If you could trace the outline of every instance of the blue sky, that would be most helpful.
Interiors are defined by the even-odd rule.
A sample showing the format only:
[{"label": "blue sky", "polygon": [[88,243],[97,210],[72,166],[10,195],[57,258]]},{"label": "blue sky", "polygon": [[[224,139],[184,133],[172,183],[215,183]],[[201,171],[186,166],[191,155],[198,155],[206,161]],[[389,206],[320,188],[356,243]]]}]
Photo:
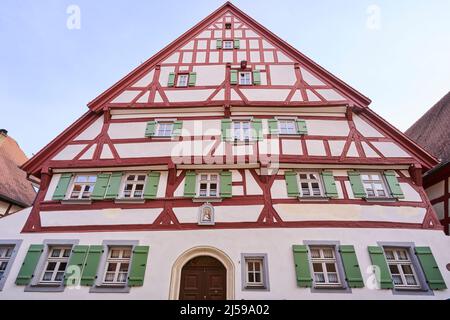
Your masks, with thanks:
[{"label": "blue sky", "polygon": [[[38,151],[86,111],[86,104],[137,66],[225,2],[214,0],[169,1],[131,0],[85,0],[0,0],[0,127],[7,129],[29,156]],[[371,108],[400,129],[405,130],[430,107],[450,90],[450,0],[320,0],[316,1],[308,0],[241,0],[232,2],[285,40],[334,74],[372,99]],[[66,11],[70,5],[77,5],[81,11],[81,29],[69,30],[66,25],[69,15]]]}]

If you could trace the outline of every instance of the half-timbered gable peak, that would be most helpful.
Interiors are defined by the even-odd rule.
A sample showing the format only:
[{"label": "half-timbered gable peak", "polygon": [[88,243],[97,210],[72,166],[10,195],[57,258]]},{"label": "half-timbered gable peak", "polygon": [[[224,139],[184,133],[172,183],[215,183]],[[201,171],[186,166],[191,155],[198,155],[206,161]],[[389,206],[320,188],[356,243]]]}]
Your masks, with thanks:
[{"label": "half-timbered gable peak", "polygon": [[370,104],[369,100],[320,67],[231,4],[227,3],[150,59],[90,104],[91,108],[97,109],[105,105],[109,107],[146,107],[183,104],[243,104],[247,105],[256,104],[307,105],[344,105],[353,104],[364,106]]}]

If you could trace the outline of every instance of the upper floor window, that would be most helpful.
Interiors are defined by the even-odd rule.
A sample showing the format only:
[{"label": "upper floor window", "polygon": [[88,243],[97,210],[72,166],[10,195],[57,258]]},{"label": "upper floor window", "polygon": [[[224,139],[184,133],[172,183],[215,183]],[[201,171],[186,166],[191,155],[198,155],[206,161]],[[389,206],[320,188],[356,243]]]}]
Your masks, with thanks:
[{"label": "upper floor window", "polygon": [[52,284],[59,284],[63,280],[65,272],[67,266],[71,251],[71,247],[50,247],[49,253],[47,259],[43,274],[42,275],[41,283]]},{"label": "upper floor window", "polygon": [[126,198],[142,198],[143,196],[144,188],[146,180],[146,174],[128,174],[125,178],[125,180],[123,192],[123,197]]},{"label": "upper floor window", "polygon": [[103,281],[105,284],[112,285],[122,285],[126,284],[130,265],[131,255],[132,250],[131,247],[110,247],[109,250],[106,263],[106,269]]},{"label": "upper floor window", "polygon": [[233,49],[234,47],[234,42],[231,40],[226,40],[224,41],[223,42],[223,49]]},{"label": "upper floor window", "polygon": [[239,85],[252,85],[252,73],[250,72],[239,72]]},{"label": "upper floor window", "polygon": [[324,195],[321,182],[320,175],[319,173],[313,172],[305,173],[307,172],[300,172],[299,175],[300,196],[303,197],[320,197]]},{"label": "upper floor window", "polygon": [[362,173],[361,176],[362,183],[368,198],[385,198],[389,196],[383,177],[380,173]]},{"label": "upper floor window", "polygon": [[2,279],[5,273],[10,260],[13,252],[14,248],[13,246],[0,246],[0,280]]},{"label": "upper floor window", "polygon": [[310,249],[312,272],[313,270],[314,287],[340,287],[341,285],[335,252],[335,248],[332,246],[326,246],[322,247],[311,247]]},{"label": "upper floor window", "polygon": [[251,131],[252,126],[250,121],[233,121],[233,132],[234,140],[243,141],[248,141],[250,140],[252,136]]},{"label": "upper floor window", "polygon": [[297,131],[296,124],[295,120],[278,120],[278,126],[280,135],[281,134],[291,135],[292,134],[297,134]]},{"label": "upper floor window", "polygon": [[161,137],[171,137],[173,133],[174,123],[172,122],[158,122],[156,132],[156,136]]},{"label": "upper floor window", "polygon": [[179,74],[178,76],[177,83],[177,87],[186,87],[188,86],[189,78],[189,74]]},{"label": "upper floor window", "polygon": [[384,248],[384,250],[389,269],[393,279],[394,287],[401,289],[417,289],[421,287],[419,282],[412,262],[408,250],[405,248]]},{"label": "upper floor window", "polygon": [[92,175],[78,175],[74,177],[73,183],[72,190],[70,194],[70,199],[89,199],[94,188],[97,177],[98,176]]},{"label": "upper floor window", "polygon": [[215,173],[201,173],[200,175],[199,173],[198,190],[198,197],[219,197],[219,175]]}]

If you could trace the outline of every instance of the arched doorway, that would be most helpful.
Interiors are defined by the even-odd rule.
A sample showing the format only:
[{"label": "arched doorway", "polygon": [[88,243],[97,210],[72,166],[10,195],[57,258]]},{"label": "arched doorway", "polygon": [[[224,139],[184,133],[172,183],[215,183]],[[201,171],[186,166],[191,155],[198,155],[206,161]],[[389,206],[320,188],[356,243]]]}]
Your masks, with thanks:
[{"label": "arched doorway", "polygon": [[[198,257],[207,257],[212,259],[219,262],[225,270],[225,287],[224,285],[225,296],[222,298],[228,300],[233,300],[235,295],[235,270],[234,264],[228,255],[219,249],[207,246],[198,246],[190,249],[184,252],[177,258],[172,267],[170,287],[169,295],[169,299],[174,300],[186,298],[180,295],[182,286],[186,286],[182,282],[182,274],[184,274],[183,270],[185,266],[188,268],[194,266],[189,264],[190,261]],[[183,281],[185,284],[185,277],[183,277]],[[213,262],[215,263],[217,266],[217,262]],[[204,298],[204,293],[202,297]]]},{"label": "arched doorway", "polygon": [[179,296],[180,300],[226,300],[226,269],[220,261],[210,256],[198,256],[187,262],[183,267],[181,272],[180,291]]}]

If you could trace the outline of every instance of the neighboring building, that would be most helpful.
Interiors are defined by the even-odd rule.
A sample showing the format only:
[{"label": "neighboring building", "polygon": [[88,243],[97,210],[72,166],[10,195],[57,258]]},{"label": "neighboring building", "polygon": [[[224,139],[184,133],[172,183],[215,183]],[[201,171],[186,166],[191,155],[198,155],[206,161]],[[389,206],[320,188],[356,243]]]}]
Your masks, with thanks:
[{"label": "neighboring building", "polygon": [[0,129],[0,218],[9,215],[32,205],[36,194],[36,192],[32,184],[27,178],[26,172],[19,168],[19,167],[25,163],[28,159],[15,140],[9,136],[7,130],[3,129]]},{"label": "neighboring building", "polygon": [[440,163],[424,175],[424,185],[428,196],[442,224],[445,228],[445,232],[449,235],[450,229],[450,92],[445,96],[424,115],[412,126],[405,132],[409,137],[414,140],[429,152],[440,159]]},{"label": "neighboring building", "polygon": [[450,272],[445,268],[450,261],[449,239],[445,235],[422,186],[422,173],[437,165],[437,160],[369,108],[370,100],[319,66],[231,4],[227,3],[221,7],[90,103],[87,112],[22,167],[28,174],[41,179],[41,188],[33,208],[0,220],[0,241],[6,256],[0,298],[99,299],[449,299]]}]

